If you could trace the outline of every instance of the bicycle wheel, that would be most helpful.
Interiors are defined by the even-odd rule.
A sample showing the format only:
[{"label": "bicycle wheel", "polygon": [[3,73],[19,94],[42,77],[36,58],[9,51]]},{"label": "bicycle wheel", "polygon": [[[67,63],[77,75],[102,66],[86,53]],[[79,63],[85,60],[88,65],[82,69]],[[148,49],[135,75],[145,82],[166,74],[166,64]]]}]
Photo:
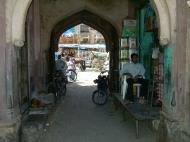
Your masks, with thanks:
[{"label": "bicycle wheel", "polygon": [[57,97],[58,97],[62,96],[62,92],[61,88],[57,88]]},{"label": "bicycle wheel", "polygon": [[57,93],[57,97],[60,97],[64,95],[63,87],[63,83],[61,81],[57,81],[56,84],[56,88],[57,92],[56,90]]},{"label": "bicycle wheel", "polygon": [[98,105],[103,105],[107,103],[108,97],[107,93],[101,90],[97,90],[93,92],[92,99],[93,103],[97,104]]},{"label": "bicycle wheel", "polygon": [[66,89],[67,91],[66,84],[65,82],[62,82],[62,86],[61,91],[62,89],[62,95],[65,96],[66,94]]},{"label": "bicycle wheel", "polygon": [[69,79],[67,80],[74,81],[75,82],[77,78],[77,73],[75,71],[71,70],[69,71],[68,71],[67,75]]},{"label": "bicycle wheel", "polygon": [[54,82],[50,82],[49,84],[48,82],[47,89],[48,93],[55,93],[56,91],[55,92],[56,89],[53,83]]}]

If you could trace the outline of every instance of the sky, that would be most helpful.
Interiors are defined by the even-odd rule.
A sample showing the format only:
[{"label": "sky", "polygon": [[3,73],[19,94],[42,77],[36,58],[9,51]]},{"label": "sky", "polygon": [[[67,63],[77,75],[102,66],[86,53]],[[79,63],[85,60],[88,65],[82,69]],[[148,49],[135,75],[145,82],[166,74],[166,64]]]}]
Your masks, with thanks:
[{"label": "sky", "polygon": [[71,28],[69,29],[62,34],[66,37],[70,37],[73,36],[73,35],[75,31],[75,29],[73,28]]}]

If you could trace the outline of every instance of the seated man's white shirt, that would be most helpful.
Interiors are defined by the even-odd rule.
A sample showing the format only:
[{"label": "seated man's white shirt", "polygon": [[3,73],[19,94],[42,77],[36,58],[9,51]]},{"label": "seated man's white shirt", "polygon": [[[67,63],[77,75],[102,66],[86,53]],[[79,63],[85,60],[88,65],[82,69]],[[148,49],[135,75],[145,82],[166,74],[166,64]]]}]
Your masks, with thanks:
[{"label": "seated man's white shirt", "polygon": [[124,65],[122,70],[120,71],[120,75],[123,75],[125,73],[129,73],[134,77],[138,75],[140,75],[144,77],[145,71],[145,70],[143,65],[139,63],[133,64],[135,63],[128,63]]}]

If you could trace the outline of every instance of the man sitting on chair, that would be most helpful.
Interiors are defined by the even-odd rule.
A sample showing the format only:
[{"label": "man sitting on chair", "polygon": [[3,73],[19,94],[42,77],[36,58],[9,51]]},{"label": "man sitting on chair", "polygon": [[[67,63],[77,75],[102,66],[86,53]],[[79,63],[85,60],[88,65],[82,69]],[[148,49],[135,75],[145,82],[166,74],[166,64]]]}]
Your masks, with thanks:
[{"label": "man sitting on chair", "polygon": [[133,84],[136,83],[137,83],[141,84],[140,95],[140,97],[145,97],[146,100],[148,89],[148,80],[146,79],[144,79],[145,70],[143,65],[139,63],[138,62],[138,55],[136,53],[132,53],[134,54],[131,54],[131,63],[128,63],[124,65],[122,70],[120,71],[120,75],[127,75],[127,81],[128,85],[127,92],[127,100],[132,101],[130,102],[134,102],[133,88]]}]

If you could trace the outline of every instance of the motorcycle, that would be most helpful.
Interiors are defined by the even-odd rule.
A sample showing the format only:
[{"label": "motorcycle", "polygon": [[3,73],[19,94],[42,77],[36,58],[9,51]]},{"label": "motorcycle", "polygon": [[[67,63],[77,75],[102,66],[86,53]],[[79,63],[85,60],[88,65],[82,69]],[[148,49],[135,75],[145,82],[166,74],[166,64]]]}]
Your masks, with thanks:
[{"label": "motorcycle", "polygon": [[92,96],[92,100],[94,104],[101,105],[103,105],[107,103],[108,99],[108,75],[104,75],[104,73],[108,72],[107,71],[103,71],[99,74],[101,75],[98,75],[98,79],[96,79],[95,78],[94,83],[97,84],[97,89],[93,92]]}]

